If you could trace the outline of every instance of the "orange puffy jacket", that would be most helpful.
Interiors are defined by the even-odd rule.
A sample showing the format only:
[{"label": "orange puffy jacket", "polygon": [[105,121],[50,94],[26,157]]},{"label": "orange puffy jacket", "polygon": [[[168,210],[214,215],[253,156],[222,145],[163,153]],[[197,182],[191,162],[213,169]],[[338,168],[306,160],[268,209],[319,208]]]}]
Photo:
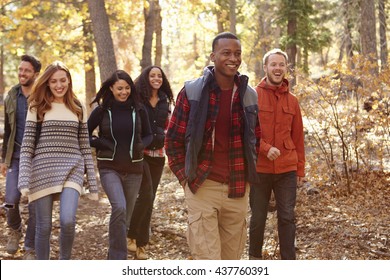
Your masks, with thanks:
[{"label": "orange puffy jacket", "polygon": [[[261,82],[255,88],[258,94],[259,117],[261,129],[261,137],[260,148],[256,168],[257,173],[267,173],[278,174],[293,171],[297,171],[297,176],[304,177],[305,154],[304,147],[304,138],[303,125],[301,113],[297,98],[289,92],[288,82],[285,78],[282,85],[278,87],[266,84],[266,78],[263,78]],[[276,160],[272,161],[267,158],[267,153],[271,147],[275,147],[280,150],[281,155]]]}]

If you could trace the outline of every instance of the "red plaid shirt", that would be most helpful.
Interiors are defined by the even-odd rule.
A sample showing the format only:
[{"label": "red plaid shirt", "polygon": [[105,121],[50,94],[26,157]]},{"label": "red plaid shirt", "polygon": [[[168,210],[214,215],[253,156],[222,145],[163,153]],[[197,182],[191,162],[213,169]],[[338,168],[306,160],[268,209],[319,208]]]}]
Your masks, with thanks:
[{"label": "red plaid shirt", "polygon": [[[241,197],[245,195],[245,187],[246,183],[245,174],[245,160],[243,142],[244,144],[244,124],[243,109],[240,100],[239,85],[233,95],[231,111],[231,129],[229,141],[229,171],[230,175],[229,186],[229,197]],[[186,180],[185,167],[186,142],[185,135],[189,119],[190,105],[184,87],[179,94],[176,102],[176,106],[171,118],[169,125],[165,143],[169,166],[180,182]],[[194,194],[206,179],[211,169],[213,153],[213,134],[215,123],[219,108],[219,91],[213,90],[210,93],[209,103],[204,131],[202,146],[198,156],[198,165],[196,169],[196,178],[192,181],[187,183]],[[257,124],[256,129],[258,139],[260,134],[260,128]],[[237,78],[236,82],[240,82]]]}]

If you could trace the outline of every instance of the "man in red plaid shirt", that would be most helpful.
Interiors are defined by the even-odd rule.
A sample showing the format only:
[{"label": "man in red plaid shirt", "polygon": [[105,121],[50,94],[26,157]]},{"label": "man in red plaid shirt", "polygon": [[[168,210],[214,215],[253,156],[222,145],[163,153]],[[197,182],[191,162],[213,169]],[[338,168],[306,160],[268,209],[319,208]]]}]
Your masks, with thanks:
[{"label": "man in red plaid shirt", "polygon": [[257,178],[255,166],[260,137],[260,129],[258,118],[257,94],[248,84],[248,77],[239,74],[238,69],[241,63],[241,43],[234,34],[226,32],[217,35],[213,40],[211,58],[215,65],[205,68],[203,77],[185,83],[184,87],[179,93],[174,111],[167,131],[165,144],[169,165],[183,187],[188,208],[188,228],[187,237],[189,246],[194,259],[240,259],[243,251],[246,239],[246,219],[248,204],[249,183],[256,182]]}]

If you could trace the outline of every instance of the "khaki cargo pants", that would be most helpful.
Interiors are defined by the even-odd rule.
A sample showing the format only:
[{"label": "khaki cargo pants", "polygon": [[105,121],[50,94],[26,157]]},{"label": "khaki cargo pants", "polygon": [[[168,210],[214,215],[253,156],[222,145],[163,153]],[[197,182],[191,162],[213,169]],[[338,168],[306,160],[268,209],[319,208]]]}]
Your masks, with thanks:
[{"label": "khaki cargo pants", "polygon": [[185,188],[185,198],[188,208],[188,220],[187,239],[192,255],[194,259],[229,260],[240,259],[244,249],[247,235],[247,227],[246,220],[248,208],[248,203],[249,185],[247,185],[245,197],[239,198],[228,198],[228,185],[210,180],[206,180],[194,195],[187,185]]}]

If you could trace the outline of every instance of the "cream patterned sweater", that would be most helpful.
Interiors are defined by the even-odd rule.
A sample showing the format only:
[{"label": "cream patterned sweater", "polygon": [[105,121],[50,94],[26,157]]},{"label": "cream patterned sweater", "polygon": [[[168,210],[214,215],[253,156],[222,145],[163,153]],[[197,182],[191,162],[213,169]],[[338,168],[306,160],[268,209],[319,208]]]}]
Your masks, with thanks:
[{"label": "cream patterned sweater", "polygon": [[64,104],[56,103],[52,103],[52,109],[44,115],[40,136],[36,144],[37,124],[37,114],[28,110],[25,131],[21,151],[19,177],[18,187],[22,194],[28,196],[30,202],[51,194],[61,193],[64,187],[75,188],[80,194],[82,189],[85,171],[90,193],[97,199],[97,194],[98,190],[89,140],[87,125],[87,113],[83,105],[83,121],[79,122],[77,116],[68,109]]}]

